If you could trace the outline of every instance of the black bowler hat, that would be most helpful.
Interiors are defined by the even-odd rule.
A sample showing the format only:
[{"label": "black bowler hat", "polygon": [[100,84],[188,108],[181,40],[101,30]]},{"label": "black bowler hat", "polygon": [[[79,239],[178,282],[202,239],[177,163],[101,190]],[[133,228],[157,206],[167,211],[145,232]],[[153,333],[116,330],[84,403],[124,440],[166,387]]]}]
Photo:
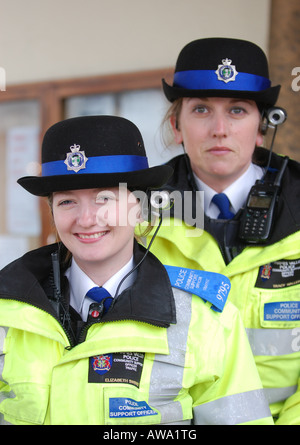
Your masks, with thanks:
[{"label": "black bowler hat", "polygon": [[264,52],[256,44],[244,40],[224,38],[206,38],[193,41],[186,45],[181,51],[178,57],[174,73],[173,86],[168,85],[163,78],[163,90],[168,100],[172,102],[181,97],[228,97],[249,99],[268,107],[275,105],[280,89],[280,85],[272,87],[269,78],[268,63]]},{"label": "black bowler hat", "polygon": [[76,117],[59,122],[50,127],[45,134],[42,145],[42,176],[31,176],[20,178],[17,182],[33,195],[46,196],[56,191],[94,188],[113,187],[117,186],[121,183],[126,183],[128,188],[143,189],[160,187],[168,180],[173,171],[171,167],[165,165],[149,168],[143,141],[140,130],[130,121],[118,116],[94,116]]}]

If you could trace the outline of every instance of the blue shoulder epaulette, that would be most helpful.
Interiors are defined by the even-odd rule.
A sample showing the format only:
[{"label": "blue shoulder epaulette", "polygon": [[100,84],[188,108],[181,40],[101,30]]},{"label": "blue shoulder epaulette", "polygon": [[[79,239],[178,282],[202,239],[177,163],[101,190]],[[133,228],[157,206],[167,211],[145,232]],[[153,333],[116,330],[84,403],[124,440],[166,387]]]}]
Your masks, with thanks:
[{"label": "blue shoulder epaulette", "polygon": [[165,265],[165,267],[169,276],[172,287],[174,287],[198,296],[206,302],[210,302],[212,305],[210,308],[218,312],[222,312],[228,296],[231,287],[230,280],[224,275],[217,273],[172,266]]}]

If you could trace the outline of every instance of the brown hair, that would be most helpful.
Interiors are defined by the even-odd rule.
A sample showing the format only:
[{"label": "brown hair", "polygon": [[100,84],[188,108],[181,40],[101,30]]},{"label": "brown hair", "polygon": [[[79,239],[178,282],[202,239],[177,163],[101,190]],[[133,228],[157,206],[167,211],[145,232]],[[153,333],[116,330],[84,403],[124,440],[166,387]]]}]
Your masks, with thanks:
[{"label": "brown hair", "polygon": [[162,136],[163,141],[166,147],[168,147],[174,143],[174,136],[172,128],[170,122],[171,117],[174,116],[177,123],[178,125],[181,111],[182,108],[183,98],[179,98],[173,102],[165,114],[164,118],[163,118],[161,126]]}]

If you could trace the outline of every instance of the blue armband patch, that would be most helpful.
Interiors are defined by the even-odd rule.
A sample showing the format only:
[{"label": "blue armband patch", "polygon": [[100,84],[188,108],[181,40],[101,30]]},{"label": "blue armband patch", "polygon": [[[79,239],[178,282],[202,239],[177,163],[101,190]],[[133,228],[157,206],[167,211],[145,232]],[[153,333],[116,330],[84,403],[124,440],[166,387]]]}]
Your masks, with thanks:
[{"label": "blue armband patch", "polygon": [[228,296],[231,287],[230,280],[225,276],[217,273],[171,266],[165,265],[172,286],[187,292],[197,295],[206,302],[210,302],[212,305],[212,309],[218,312],[222,312]]}]

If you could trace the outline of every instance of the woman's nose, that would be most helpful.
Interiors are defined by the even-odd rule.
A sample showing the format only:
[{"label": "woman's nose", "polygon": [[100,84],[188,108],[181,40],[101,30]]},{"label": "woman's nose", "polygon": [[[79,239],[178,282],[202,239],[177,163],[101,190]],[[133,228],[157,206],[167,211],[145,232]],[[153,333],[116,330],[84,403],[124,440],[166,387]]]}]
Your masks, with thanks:
[{"label": "woman's nose", "polygon": [[225,116],[221,114],[216,114],[214,117],[212,124],[212,132],[214,137],[223,138],[223,137],[227,137],[228,133],[228,123]]},{"label": "woman's nose", "polygon": [[82,206],[78,215],[77,222],[80,226],[85,227],[90,227],[96,224],[96,212],[93,206],[85,205],[86,206]]}]

